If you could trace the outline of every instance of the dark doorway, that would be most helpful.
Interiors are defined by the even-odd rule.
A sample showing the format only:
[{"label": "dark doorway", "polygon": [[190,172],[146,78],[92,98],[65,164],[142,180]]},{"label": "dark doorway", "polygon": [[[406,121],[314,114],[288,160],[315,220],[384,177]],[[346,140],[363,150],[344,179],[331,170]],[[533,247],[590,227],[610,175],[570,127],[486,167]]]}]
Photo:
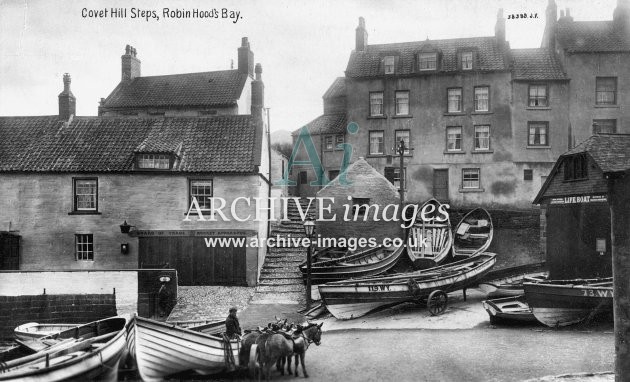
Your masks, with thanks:
[{"label": "dark doorway", "polygon": [[20,243],[21,237],[15,233],[9,232],[0,232],[0,270],[19,270],[20,260]]},{"label": "dark doorway", "polygon": [[448,169],[435,169],[433,173],[433,195],[437,200],[442,201],[449,201],[449,180]]}]

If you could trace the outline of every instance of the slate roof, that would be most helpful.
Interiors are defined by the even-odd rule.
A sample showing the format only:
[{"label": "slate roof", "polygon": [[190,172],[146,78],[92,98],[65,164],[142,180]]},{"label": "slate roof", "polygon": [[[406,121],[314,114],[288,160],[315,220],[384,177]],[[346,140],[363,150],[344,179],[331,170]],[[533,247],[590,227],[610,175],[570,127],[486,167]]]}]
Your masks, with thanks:
[{"label": "slate roof", "polygon": [[128,81],[121,81],[118,85],[106,99],[103,107],[110,108],[170,107],[187,106],[208,106],[212,107],[234,105],[240,97],[247,79],[248,75],[240,73],[236,70],[218,71],[155,76],[137,77]]},{"label": "slate roof", "polygon": [[626,38],[620,33],[613,28],[613,21],[572,21],[560,19],[557,25],[557,39],[560,45],[569,52],[630,52],[630,39]]},{"label": "slate roof", "polygon": [[553,51],[545,48],[536,48],[532,49],[511,49],[513,77],[514,80],[569,80],[560,62]]},{"label": "slate roof", "polygon": [[[325,114],[318,117],[305,125],[307,128],[310,134],[314,135],[321,134],[344,134],[347,126],[347,119],[345,113],[341,113],[337,114]],[[292,135],[297,135],[301,131],[301,127],[292,132]]]},{"label": "slate roof", "polygon": [[139,118],[121,117],[74,117],[69,124],[59,120],[58,116],[30,117],[0,117],[0,172],[134,172],[134,151],[151,148],[172,150],[175,145],[181,143],[178,157],[171,172],[213,172],[248,173],[256,171],[256,166],[260,164],[260,137],[256,133],[256,122],[250,114],[206,117]]},{"label": "slate roof", "polygon": [[508,69],[509,63],[504,51],[498,44],[496,38],[492,37],[484,37],[464,38],[397,43],[368,45],[364,51],[352,50],[346,71],[346,77],[369,77],[382,75],[381,60],[386,56],[399,56],[396,65],[395,73],[404,75],[406,74],[421,73],[416,70],[415,56],[422,50],[430,50],[437,49],[441,54],[441,64],[438,68],[438,72],[452,72],[458,70],[457,53],[464,49],[472,49],[477,51],[477,59],[475,63],[476,70],[485,71],[498,71]]},{"label": "slate roof", "polygon": [[335,98],[336,97],[345,96],[346,94],[345,77],[337,77],[323,95],[323,99]]},{"label": "slate roof", "polygon": [[592,136],[564,154],[564,156],[580,153],[588,153],[604,173],[619,172],[624,172],[630,170],[630,135],[620,134],[599,134]]},{"label": "slate roof", "polygon": [[[561,155],[555,164],[549,176],[541,188],[533,202],[535,204],[539,204],[545,199],[556,197],[575,195],[602,194],[607,193],[607,182],[603,175],[607,173],[624,172],[630,170],[630,135],[622,134],[599,134],[590,137],[572,149]],[[592,162],[596,164],[598,168],[589,172],[589,177],[583,181],[575,182],[563,182],[561,166],[565,157],[582,153],[586,153]]]}]

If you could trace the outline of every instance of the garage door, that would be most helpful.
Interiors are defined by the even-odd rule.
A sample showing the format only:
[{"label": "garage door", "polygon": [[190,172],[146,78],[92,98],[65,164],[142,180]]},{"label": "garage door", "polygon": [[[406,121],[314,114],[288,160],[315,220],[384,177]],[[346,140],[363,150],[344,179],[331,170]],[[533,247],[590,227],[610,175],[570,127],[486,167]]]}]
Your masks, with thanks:
[{"label": "garage door", "polygon": [[175,268],[178,272],[178,285],[246,285],[246,256],[244,247],[207,247],[202,237],[139,237],[139,268],[152,268],[161,267],[168,263],[168,268]]}]

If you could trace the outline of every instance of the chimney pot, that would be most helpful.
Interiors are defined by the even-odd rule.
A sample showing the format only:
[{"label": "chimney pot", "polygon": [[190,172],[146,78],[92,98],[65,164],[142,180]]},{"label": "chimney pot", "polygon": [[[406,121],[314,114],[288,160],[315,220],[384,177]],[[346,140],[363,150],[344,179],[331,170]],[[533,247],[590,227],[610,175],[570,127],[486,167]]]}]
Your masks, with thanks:
[{"label": "chimney pot", "polygon": [[141,61],[136,57],[137,53],[136,49],[130,45],[126,45],[125,54],[121,58],[121,74],[122,81],[129,80],[141,76]]},{"label": "chimney pot", "polygon": [[567,17],[571,17],[570,12],[570,8],[566,8],[566,15]]},{"label": "chimney pot", "polygon": [[560,16],[562,19],[565,15],[565,14],[564,10],[560,10]]},{"label": "chimney pot", "polygon": [[364,51],[368,43],[368,34],[365,25],[365,20],[363,17],[359,17],[359,24],[355,31],[355,50],[360,51]]},{"label": "chimney pot", "polygon": [[70,89],[71,77],[69,73],[64,73],[63,78],[64,89],[58,96],[59,118],[66,121],[72,116],[76,114],[76,99],[72,93]]},{"label": "chimney pot", "polygon": [[247,37],[242,37],[242,42],[241,46],[237,49],[238,55],[238,61],[237,68],[238,72],[249,75],[250,77],[254,77],[254,55],[250,48],[250,44]]},{"label": "chimney pot", "polygon": [[255,67],[256,80],[261,80],[262,68],[261,64],[259,63],[257,63]]}]

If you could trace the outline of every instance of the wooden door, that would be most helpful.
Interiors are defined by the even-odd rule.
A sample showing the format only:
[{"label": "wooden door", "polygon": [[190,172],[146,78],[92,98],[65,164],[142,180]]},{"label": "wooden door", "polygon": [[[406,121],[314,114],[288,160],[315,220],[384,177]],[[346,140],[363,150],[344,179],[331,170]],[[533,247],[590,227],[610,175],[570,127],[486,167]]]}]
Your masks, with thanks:
[{"label": "wooden door", "polygon": [[448,169],[435,169],[433,173],[433,194],[434,198],[440,201],[449,201],[449,180]]},{"label": "wooden door", "polygon": [[139,268],[162,268],[167,267],[176,269],[178,273],[178,285],[247,285],[246,278],[246,256],[244,247],[228,246],[207,247],[202,237],[185,236],[181,237],[139,237]]},{"label": "wooden door", "polygon": [[20,256],[20,236],[12,233],[0,233],[0,270],[19,270]]}]

